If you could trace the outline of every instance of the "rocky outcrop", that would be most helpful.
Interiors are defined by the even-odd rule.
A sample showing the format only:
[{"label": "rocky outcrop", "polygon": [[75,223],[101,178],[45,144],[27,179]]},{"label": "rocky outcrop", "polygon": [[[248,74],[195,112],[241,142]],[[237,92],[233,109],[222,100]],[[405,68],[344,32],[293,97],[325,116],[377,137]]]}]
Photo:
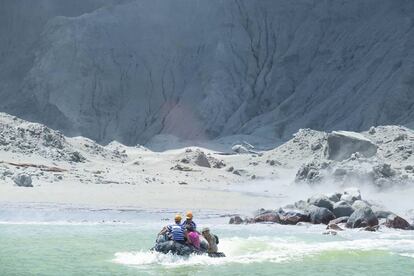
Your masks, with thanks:
[{"label": "rocky outcrop", "polygon": [[351,155],[358,152],[366,157],[371,157],[375,155],[377,151],[377,146],[370,140],[362,135],[358,133],[345,131],[334,131],[328,135],[327,139],[327,143],[326,154],[328,159],[332,160],[341,161],[351,157]]},{"label": "rocky outcrop", "polygon": [[[363,200],[359,190],[354,188],[347,189],[342,193],[335,193],[335,198],[348,196],[351,202],[353,202],[353,207],[349,202],[341,200],[333,204],[329,199],[333,195],[328,196],[324,195],[315,195],[305,201],[301,200],[277,210],[267,210],[262,208],[255,212],[254,217],[244,219],[239,216],[234,216],[230,218],[229,224],[266,223],[274,223],[288,225],[297,225],[303,223],[322,224],[326,224],[328,230],[337,231],[342,231],[343,227],[352,228],[361,228],[366,231],[377,231],[380,227],[379,222],[379,218],[386,218],[384,225],[391,228],[404,229],[406,230],[413,229],[406,220],[388,211],[379,210],[378,206],[374,204],[372,208],[376,209],[375,213],[371,208],[371,204]],[[332,211],[322,206],[330,206],[332,203]],[[321,206],[313,205],[316,204]]]}]

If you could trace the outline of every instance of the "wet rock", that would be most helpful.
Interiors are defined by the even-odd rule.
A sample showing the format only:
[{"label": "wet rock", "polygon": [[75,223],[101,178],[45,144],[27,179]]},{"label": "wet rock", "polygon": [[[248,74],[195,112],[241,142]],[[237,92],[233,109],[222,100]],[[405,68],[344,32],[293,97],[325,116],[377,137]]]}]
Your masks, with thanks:
[{"label": "wet rock", "polygon": [[244,223],[244,220],[239,216],[234,216],[230,218],[229,224],[234,224],[238,225]]},{"label": "wet rock", "polygon": [[310,222],[310,217],[309,213],[302,210],[291,210],[285,211],[281,209],[278,211],[280,219],[280,224],[295,225],[300,222]]},{"label": "wet rock", "polygon": [[399,216],[395,215],[391,214],[393,215],[389,215],[386,220],[385,225],[386,226],[390,228],[401,229],[405,230],[409,230],[411,228],[409,223],[404,219]]},{"label": "wet rock", "polygon": [[266,222],[279,223],[280,221],[279,213],[278,215],[276,212],[271,212],[273,213],[268,213],[262,214],[253,218],[253,222],[258,223],[262,222]]},{"label": "wet rock", "polygon": [[334,236],[337,235],[337,232],[333,230],[328,230],[330,231],[326,231],[321,234],[326,235],[330,235]]},{"label": "wet rock", "polygon": [[354,209],[348,202],[344,201],[339,201],[333,205],[333,213],[336,217],[340,218],[338,217],[350,216],[354,211]]},{"label": "wet rock", "polygon": [[335,224],[346,223],[348,221],[349,217],[350,216],[342,216],[344,217],[339,217],[330,221],[329,224]]},{"label": "wet rock", "polygon": [[368,226],[364,228],[364,231],[374,232],[378,231],[379,227],[379,225],[374,225],[376,226]]},{"label": "wet rock", "polygon": [[320,207],[326,208],[331,211],[333,210],[333,204],[326,195],[317,195],[308,199],[308,203],[315,206]]},{"label": "wet rock", "polygon": [[366,207],[354,211],[348,220],[347,225],[348,228],[361,228],[369,226],[374,226],[379,224],[378,220],[371,208],[367,207]]},{"label": "wet rock", "polygon": [[343,229],[339,226],[337,224],[333,224],[329,223],[326,229],[329,229],[337,231],[343,231]]},{"label": "wet rock", "polygon": [[391,215],[393,215],[393,213],[389,211],[377,210],[378,211],[374,211],[375,216],[379,219],[385,219],[389,217]]},{"label": "wet rock", "polygon": [[377,151],[377,147],[372,141],[365,137],[361,134],[353,132],[343,131],[334,131],[328,135],[327,139],[327,143],[326,154],[327,158],[331,160],[342,161],[351,157],[352,154],[358,152],[362,154],[366,157],[371,157],[375,155]]},{"label": "wet rock", "polygon": [[330,211],[326,208],[314,206],[310,206],[308,210],[310,217],[310,222],[314,224],[328,224],[331,220],[335,219],[335,215]]},{"label": "wet rock", "polygon": [[32,183],[32,179],[31,176],[23,173],[19,174],[18,174],[13,177],[13,180],[16,185],[20,187],[33,187]]}]

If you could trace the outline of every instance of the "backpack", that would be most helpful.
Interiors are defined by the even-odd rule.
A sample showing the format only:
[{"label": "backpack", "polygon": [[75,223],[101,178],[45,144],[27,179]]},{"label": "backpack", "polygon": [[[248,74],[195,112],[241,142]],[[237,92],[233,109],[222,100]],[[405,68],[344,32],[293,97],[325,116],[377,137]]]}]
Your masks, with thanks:
[{"label": "backpack", "polygon": [[216,240],[216,244],[219,244],[219,239],[217,235],[214,235],[214,236]]}]

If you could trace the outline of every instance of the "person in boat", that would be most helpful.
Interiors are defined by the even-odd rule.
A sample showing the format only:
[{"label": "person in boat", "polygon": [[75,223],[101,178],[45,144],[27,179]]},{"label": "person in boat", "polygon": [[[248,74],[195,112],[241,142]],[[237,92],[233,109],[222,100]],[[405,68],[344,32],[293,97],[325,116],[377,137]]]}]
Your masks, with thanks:
[{"label": "person in boat", "polygon": [[190,225],[187,225],[186,228],[186,232],[187,244],[192,246],[196,248],[198,250],[200,250],[200,236],[198,232]]},{"label": "person in boat", "polygon": [[218,237],[210,232],[210,228],[206,227],[202,229],[202,235],[206,240],[208,243],[208,247],[207,252],[210,253],[217,253],[218,251],[218,247],[217,245],[219,241],[218,242]]},{"label": "person in boat", "polygon": [[187,226],[189,226],[196,231],[197,226],[195,222],[193,220],[193,215],[191,211],[188,211],[186,214],[186,220],[182,223],[184,224],[182,224],[185,229],[186,229]]},{"label": "person in boat", "polygon": [[167,235],[169,239],[180,243],[185,243],[185,231],[183,226],[181,223],[182,218],[180,214],[177,214],[174,219],[175,220],[175,224],[164,227],[158,235],[161,236]]}]

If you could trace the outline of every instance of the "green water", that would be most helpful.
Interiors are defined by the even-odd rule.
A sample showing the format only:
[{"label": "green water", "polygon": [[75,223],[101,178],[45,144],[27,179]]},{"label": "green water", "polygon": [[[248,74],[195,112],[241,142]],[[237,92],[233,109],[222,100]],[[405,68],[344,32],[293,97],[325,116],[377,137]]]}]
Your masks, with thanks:
[{"label": "green water", "polygon": [[148,249],[153,245],[154,236],[160,225],[146,225],[140,224],[131,225],[107,225],[103,224],[89,225],[68,224],[64,225],[48,224],[0,224],[0,275],[215,275],[376,275],[414,275],[414,236],[411,232],[397,231],[387,231],[379,233],[365,233],[354,231],[347,231],[335,236],[322,236],[323,227],[278,226],[259,225],[238,227],[221,224],[212,229],[221,237],[220,248],[229,257],[218,259],[214,259],[203,256],[194,256],[187,258],[150,253]]}]

